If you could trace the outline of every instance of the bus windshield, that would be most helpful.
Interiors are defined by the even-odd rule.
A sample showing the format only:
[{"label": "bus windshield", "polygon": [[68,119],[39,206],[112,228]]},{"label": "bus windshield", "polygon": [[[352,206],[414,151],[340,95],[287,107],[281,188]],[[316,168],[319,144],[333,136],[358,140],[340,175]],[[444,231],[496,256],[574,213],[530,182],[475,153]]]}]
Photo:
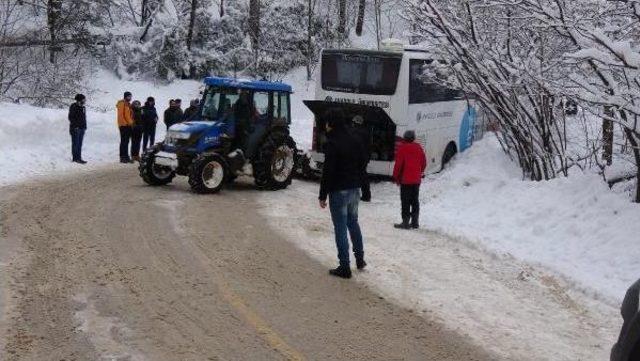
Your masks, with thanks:
[{"label": "bus windshield", "polygon": [[322,89],[331,91],[377,95],[393,95],[396,90],[402,58],[402,54],[368,51],[330,51],[323,52],[321,69],[322,73]]}]

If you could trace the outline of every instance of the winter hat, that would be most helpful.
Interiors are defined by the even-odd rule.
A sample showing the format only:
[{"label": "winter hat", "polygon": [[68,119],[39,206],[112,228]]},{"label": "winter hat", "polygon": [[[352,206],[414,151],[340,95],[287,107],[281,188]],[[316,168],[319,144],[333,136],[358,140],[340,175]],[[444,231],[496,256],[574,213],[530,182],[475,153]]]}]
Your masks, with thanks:
[{"label": "winter hat", "polygon": [[411,142],[415,141],[416,136],[415,131],[411,130],[406,130],[403,136],[403,137],[405,141]]},{"label": "winter hat", "polygon": [[132,93],[128,91],[127,90],[124,94],[124,98],[131,97],[132,95]]},{"label": "winter hat", "polygon": [[198,106],[199,104],[199,99],[193,99],[192,101],[191,99],[190,105],[193,106]]},{"label": "winter hat", "polygon": [[344,127],[345,119],[345,115],[343,110],[339,108],[331,108],[326,111],[324,116],[329,126],[333,129],[339,129]]},{"label": "winter hat", "polygon": [[147,103],[155,102],[155,101],[154,97],[148,97],[147,99]]},{"label": "winter hat", "polygon": [[81,94],[77,94],[74,99],[79,102],[84,100],[86,99],[85,95]]}]

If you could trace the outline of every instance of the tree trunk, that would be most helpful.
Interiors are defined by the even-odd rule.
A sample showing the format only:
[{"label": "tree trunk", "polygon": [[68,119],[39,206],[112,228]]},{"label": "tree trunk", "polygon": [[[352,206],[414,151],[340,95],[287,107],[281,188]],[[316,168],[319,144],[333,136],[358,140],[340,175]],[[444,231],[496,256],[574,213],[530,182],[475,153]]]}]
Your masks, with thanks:
[{"label": "tree trunk", "polygon": [[260,0],[250,0],[249,17],[249,32],[250,38],[254,52],[259,48],[260,32]]},{"label": "tree trunk", "polygon": [[141,5],[141,25],[145,26],[144,25],[146,24],[149,17],[149,0],[142,0]]},{"label": "tree trunk", "polygon": [[186,41],[187,45],[187,48],[190,52],[191,48],[193,39],[194,28],[195,24],[196,14],[198,4],[197,0],[191,0],[191,4],[190,17],[188,32]]},{"label": "tree trunk", "polygon": [[636,166],[636,180],[637,178],[635,201],[636,203],[640,203],[640,134],[635,132],[629,128],[625,128],[625,132],[629,141],[631,145],[635,160]]},{"label": "tree trunk", "polygon": [[308,0],[307,28],[307,59],[306,63],[307,81],[311,80],[312,76],[311,65],[312,67],[313,55],[312,32],[313,17],[314,11],[314,0]]},{"label": "tree trunk", "polygon": [[49,59],[52,64],[55,63],[56,56],[56,52],[60,50],[57,41],[57,35],[62,8],[62,0],[48,0],[47,5],[47,19],[48,29],[50,37],[51,42],[49,48]]},{"label": "tree trunk", "polygon": [[363,27],[365,12],[366,0],[360,0],[358,9],[358,13],[356,27],[356,33],[357,37],[362,35]]},{"label": "tree trunk", "polygon": [[225,13],[224,6],[224,0],[220,0],[220,4],[219,11],[220,17],[223,17]]},{"label": "tree trunk", "polygon": [[338,33],[344,35],[346,31],[346,0],[338,0],[338,27],[337,29]]}]

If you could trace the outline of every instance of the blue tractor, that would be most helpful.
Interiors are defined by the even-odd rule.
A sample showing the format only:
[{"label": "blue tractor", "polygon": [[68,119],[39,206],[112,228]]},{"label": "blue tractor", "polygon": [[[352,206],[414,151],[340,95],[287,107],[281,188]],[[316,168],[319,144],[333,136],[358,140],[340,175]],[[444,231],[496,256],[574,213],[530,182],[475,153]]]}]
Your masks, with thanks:
[{"label": "blue tractor", "polygon": [[224,185],[243,175],[253,176],[256,185],[262,189],[274,190],[283,189],[290,185],[294,174],[296,145],[289,132],[291,117],[290,97],[292,87],[281,82],[253,81],[216,77],[209,77],[204,80],[206,86],[197,118],[170,126],[163,142],[157,144],[143,154],[139,167],[140,175],[147,184],[157,186],[169,184],[176,175],[188,176],[191,189],[196,193],[215,193],[220,191]]}]

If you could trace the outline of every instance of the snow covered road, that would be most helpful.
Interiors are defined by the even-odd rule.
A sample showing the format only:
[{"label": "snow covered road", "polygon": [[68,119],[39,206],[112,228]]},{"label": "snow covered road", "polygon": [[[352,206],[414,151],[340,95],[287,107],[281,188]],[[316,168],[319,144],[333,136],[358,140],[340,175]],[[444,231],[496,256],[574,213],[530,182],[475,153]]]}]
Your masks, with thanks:
[{"label": "snow covered road", "polygon": [[[364,284],[329,277],[324,267],[294,246],[274,228],[272,220],[259,215],[261,192],[241,183],[217,196],[198,196],[191,193],[183,178],[171,186],[156,188],[144,186],[132,167],[0,189],[3,200],[0,254],[6,255],[10,239],[18,241],[19,253],[11,252],[10,266],[1,269],[10,278],[8,315],[0,320],[0,334],[6,334],[6,346],[0,349],[0,359],[9,361],[28,360],[168,360],[354,360],[487,361],[500,359],[471,344],[467,337],[448,330],[431,317],[416,314],[385,299]],[[281,191],[282,196],[296,196],[295,191]]]}]

